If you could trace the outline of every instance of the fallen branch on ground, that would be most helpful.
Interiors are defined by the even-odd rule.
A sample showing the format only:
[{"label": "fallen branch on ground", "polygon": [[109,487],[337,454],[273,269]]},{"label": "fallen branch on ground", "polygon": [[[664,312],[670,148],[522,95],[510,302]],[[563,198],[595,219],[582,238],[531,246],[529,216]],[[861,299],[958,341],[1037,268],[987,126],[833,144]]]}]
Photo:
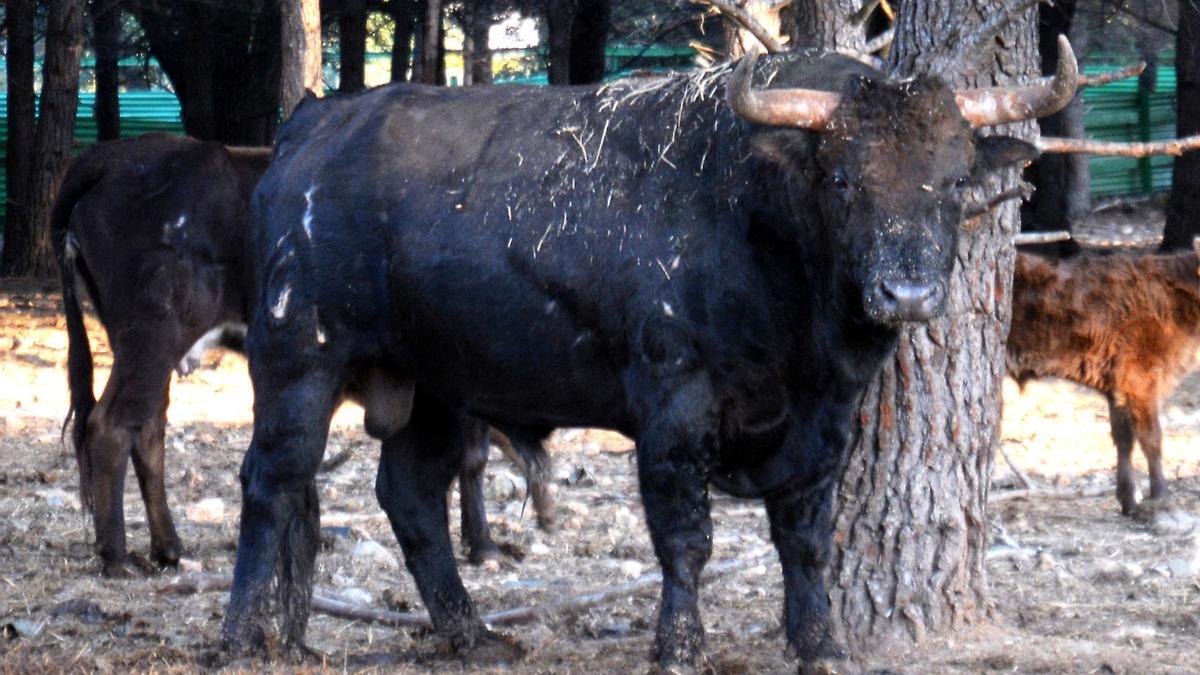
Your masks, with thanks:
[{"label": "fallen branch on ground", "polygon": [[1028,490],[1034,490],[1035,486],[1028,476],[1026,475],[1012,459],[1001,444],[998,448],[1002,456],[1021,484]]},{"label": "fallen branch on ground", "polygon": [[1019,489],[1000,492],[992,491],[989,495],[987,502],[991,503],[1024,498],[1073,498],[1102,496],[1115,492],[1115,486],[1109,485],[1107,486],[1095,486],[1076,490],[1064,489]]},{"label": "fallen branch on ground", "polygon": [[[490,626],[514,625],[529,623],[558,614],[578,611],[656,588],[662,581],[661,573],[652,572],[626,583],[603,588],[595,591],[540,605],[520,607],[489,613],[480,618]],[[364,606],[332,598],[322,588],[313,593],[312,610],[335,617],[401,627],[431,627],[428,614],[421,612],[400,612]],[[233,584],[231,576],[202,573],[196,573],[181,576],[156,592],[160,594],[189,594],[229,590]],[[703,578],[706,582],[769,562],[775,555],[772,551],[747,559],[732,559],[709,565],[704,571]]]}]

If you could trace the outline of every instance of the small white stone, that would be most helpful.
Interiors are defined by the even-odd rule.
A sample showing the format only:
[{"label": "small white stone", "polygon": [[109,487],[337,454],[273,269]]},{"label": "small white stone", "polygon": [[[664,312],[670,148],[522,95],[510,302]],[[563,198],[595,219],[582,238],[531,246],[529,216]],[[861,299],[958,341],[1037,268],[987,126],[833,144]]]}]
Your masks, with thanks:
[{"label": "small white stone", "polygon": [[639,561],[633,560],[625,560],[620,563],[620,569],[623,575],[630,578],[636,578],[642,574],[643,566]]},{"label": "small white stone", "polygon": [[542,542],[535,542],[529,546],[529,550],[530,554],[538,556],[543,556],[550,553],[550,548]]},{"label": "small white stone", "polygon": [[189,558],[181,558],[178,563],[178,567],[179,571],[187,573],[197,573],[203,571],[203,565],[201,561]]},{"label": "small white stone", "polygon": [[371,605],[373,601],[372,595],[367,591],[358,587],[348,587],[340,590],[337,595],[339,599],[349,603],[365,606]]},{"label": "small white stone", "polygon": [[80,510],[80,503],[78,495],[67,492],[61,489],[53,488],[55,489],[41,490],[36,492],[37,496],[46,501],[48,505],[54,508],[60,508],[67,507],[76,510]]},{"label": "small white stone", "polygon": [[219,524],[223,522],[224,514],[224,504],[222,500],[218,498],[207,498],[189,505],[184,509],[188,519],[194,522],[204,524]]},{"label": "small white stone", "polygon": [[356,559],[382,565],[393,570],[398,570],[400,566],[399,560],[394,554],[378,542],[370,539],[364,539],[357,543],[351,555]]}]

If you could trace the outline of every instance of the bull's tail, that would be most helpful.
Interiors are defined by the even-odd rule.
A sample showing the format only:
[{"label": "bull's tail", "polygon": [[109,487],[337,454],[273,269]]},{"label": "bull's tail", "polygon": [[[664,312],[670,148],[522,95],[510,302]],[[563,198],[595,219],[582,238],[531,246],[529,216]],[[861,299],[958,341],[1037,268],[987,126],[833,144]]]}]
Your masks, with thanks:
[{"label": "bull's tail", "polygon": [[92,472],[89,458],[85,450],[87,421],[96,404],[93,388],[93,360],[79,297],[79,282],[89,285],[89,293],[98,309],[99,299],[90,283],[89,274],[79,254],[78,244],[69,229],[72,212],[79,199],[101,179],[102,172],[98,162],[91,161],[85,156],[76,161],[68,172],[54,205],[51,217],[51,234],[59,267],[68,340],[68,382],[70,394],[70,406],[63,424],[63,431],[71,424],[71,436],[80,476],[80,497],[85,513],[92,511]]}]

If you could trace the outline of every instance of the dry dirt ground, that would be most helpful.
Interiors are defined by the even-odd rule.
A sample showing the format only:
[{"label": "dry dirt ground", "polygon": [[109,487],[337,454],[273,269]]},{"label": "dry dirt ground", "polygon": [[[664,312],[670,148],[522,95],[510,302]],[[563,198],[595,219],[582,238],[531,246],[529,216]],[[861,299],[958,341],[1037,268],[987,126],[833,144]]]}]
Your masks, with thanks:
[{"label": "dry dirt ground", "polygon": [[[250,436],[251,393],[241,357],[211,355],[199,373],[175,382],[167,435],[169,496],[187,552],[184,569],[131,580],[100,579],[90,548],[91,528],[80,512],[73,461],[60,442],[60,424],[66,410],[66,337],[52,284],[0,281],[0,671],[202,671],[218,634],[226,593],[219,590],[183,594],[164,592],[177,577],[228,575],[232,568],[240,498],[235,474]],[[1039,487],[1035,493],[1022,492],[1004,460],[997,457],[992,506],[995,545],[988,566],[996,617],[990,624],[908,648],[869,655],[861,663],[867,670],[912,673],[974,672],[1200,673],[1200,527],[1187,515],[1144,522],[1121,517],[1113,493],[1114,455],[1102,398],[1065,382],[1033,383],[1023,393],[1006,381],[1003,448]],[[525,559],[487,569],[461,564],[466,583],[483,612],[546,603],[650,575],[656,567],[641,516],[628,440],[611,433],[573,430],[557,433],[552,442],[561,528],[551,535],[539,531],[523,501],[524,483],[495,451],[486,487],[494,535],[520,548]],[[366,666],[384,672],[647,672],[657,584],[597,606],[503,629],[532,650],[527,659],[509,668],[474,669],[433,655],[432,640],[419,632],[314,614],[307,631],[311,647],[327,656],[328,670]],[[346,406],[336,419],[330,446],[353,449],[352,460],[318,479],[327,541],[318,559],[318,592],[335,598],[402,611],[420,608],[414,586],[397,559],[399,551],[372,495],[376,446],[360,432],[361,411]],[[715,500],[716,541],[713,564],[768,554],[765,563],[733,571],[705,588],[704,603],[714,670],[723,673],[785,672],[779,623],[781,590],[761,507],[718,495]],[[1184,381],[1164,410],[1167,473],[1183,513],[1200,513],[1200,375]],[[149,538],[134,480],[128,480],[125,502],[133,551],[146,552]],[[101,383],[111,359],[96,323],[90,323]],[[258,670],[264,665],[243,662],[234,668]]]}]

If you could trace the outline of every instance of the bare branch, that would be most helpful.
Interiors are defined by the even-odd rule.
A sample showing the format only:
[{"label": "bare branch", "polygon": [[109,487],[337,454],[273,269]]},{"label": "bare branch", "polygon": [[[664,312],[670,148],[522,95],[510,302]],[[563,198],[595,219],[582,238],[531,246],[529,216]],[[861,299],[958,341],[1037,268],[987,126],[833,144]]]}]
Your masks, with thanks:
[{"label": "bare branch", "polygon": [[1111,156],[1134,157],[1143,157],[1151,155],[1168,155],[1177,156],[1189,151],[1200,149],[1200,135],[1157,142],[1109,142],[1086,139],[1051,137],[1040,137],[1033,143],[1041,153],[1065,154],[1072,153]]},{"label": "bare branch", "polygon": [[1021,181],[1019,185],[1004,191],[992,197],[987,202],[969,205],[964,215],[965,218],[973,218],[981,215],[995,208],[1005,202],[1014,199],[1027,199],[1033,195],[1034,188],[1029,182]]},{"label": "bare branch", "polygon": [[723,14],[740,25],[749,32],[771,53],[779,53],[786,50],[776,37],[772,35],[752,16],[742,8],[738,6],[731,0],[692,0],[698,4],[707,4],[717,9]]},{"label": "bare branch", "polygon": [[1086,75],[1080,72],[1078,85],[1081,87],[1088,86],[1101,86],[1112,82],[1121,80],[1140,75],[1148,65],[1144,62],[1140,62],[1125,68],[1092,75]]},{"label": "bare branch", "polygon": [[865,44],[863,51],[865,54],[871,54],[884,49],[890,45],[893,41],[895,33],[894,26],[877,35]]},{"label": "bare branch", "polygon": [[880,0],[866,0],[860,9],[850,15],[848,19],[850,23],[860,24],[866,21],[875,9],[880,4]]},{"label": "bare branch", "polygon": [[[1051,243],[1072,240],[1071,232],[1064,230],[1058,231],[1019,233],[1014,236],[1014,243],[1017,245],[1026,245]],[[1024,476],[1007,455],[1005,453],[1005,458],[1022,483],[1028,488],[1029,487],[1028,478]]]}]

